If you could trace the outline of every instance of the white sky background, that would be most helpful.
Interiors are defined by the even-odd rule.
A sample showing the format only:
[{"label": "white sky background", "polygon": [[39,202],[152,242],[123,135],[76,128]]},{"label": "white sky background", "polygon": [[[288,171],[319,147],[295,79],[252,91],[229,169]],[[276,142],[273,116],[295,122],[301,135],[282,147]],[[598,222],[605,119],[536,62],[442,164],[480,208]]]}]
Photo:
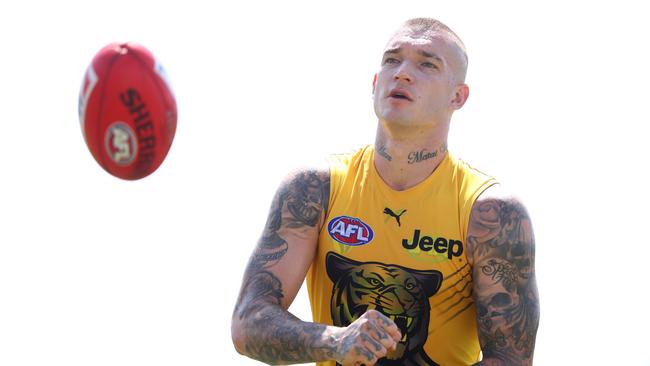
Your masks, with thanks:
[{"label": "white sky background", "polygon": [[[650,255],[647,227],[648,89],[650,83],[647,11],[637,2],[573,3],[567,1],[495,2],[375,1],[358,5],[356,1],[298,2],[260,1],[206,2],[74,2],[18,1],[0,4],[0,170],[0,365],[257,365],[235,353],[230,340],[230,319],[245,264],[263,226],[273,192],[284,174],[291,168],[335,152],[346,151],[374,140],[375,122],[371,99],[371,82],[387,37],[402,21],[415,16],[435,16],[452,27],[466,43],[470,59],[468,81],[471,91],[467,105],[453,117],[449,149],[475,166],[494,175],[524,198],[534,221],[537,240],[537,268],[542,314],[535,355],[537,365],[650,365],[647,259]],[[94,162],[83,141],[77,117],[77,95],[86,66],[102,45],[129,39],[145,44],[164,64],[175,88],[179,111],[178,131],[169,156],[158,171],[143,180],[128,183],[108,175]],[[301,293],[291,309],[303,319],[310,319],[306,293]]]}]

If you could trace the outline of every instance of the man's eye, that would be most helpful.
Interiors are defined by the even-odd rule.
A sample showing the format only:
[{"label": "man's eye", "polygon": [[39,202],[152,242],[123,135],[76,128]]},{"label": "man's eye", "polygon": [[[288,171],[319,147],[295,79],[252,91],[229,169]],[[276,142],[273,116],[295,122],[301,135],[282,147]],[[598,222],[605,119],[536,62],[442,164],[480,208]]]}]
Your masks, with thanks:
[{"label": "man's eye", "polygon": [[399,62],[397,59],[393,58],[387,58],[384,60],[384,64],[395,64]]},{"label": "man's eye", "polygon": [[430,68],[437,69],[437,67],[434,63],[428,62],[423,62],[421,65],[426,68]]}]

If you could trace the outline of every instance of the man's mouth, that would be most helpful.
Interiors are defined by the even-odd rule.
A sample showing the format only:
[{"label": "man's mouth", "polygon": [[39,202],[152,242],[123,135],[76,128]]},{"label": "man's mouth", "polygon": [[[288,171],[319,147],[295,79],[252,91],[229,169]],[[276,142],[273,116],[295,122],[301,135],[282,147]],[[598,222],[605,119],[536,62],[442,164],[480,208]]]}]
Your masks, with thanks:
[{"label": "man's mouth", "polygon": [[403,99],[404,100],[412,101],[412,97],[410,95],[406,90],[398,89],[393,89],[389,94],[389,98]]}]

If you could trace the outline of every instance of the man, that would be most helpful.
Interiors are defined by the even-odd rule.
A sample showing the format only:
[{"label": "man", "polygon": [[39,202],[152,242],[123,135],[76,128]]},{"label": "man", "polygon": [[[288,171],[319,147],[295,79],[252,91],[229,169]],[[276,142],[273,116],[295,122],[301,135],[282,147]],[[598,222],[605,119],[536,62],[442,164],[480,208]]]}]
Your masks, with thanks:
[{"label": "man", "polygon": [[[392,36],[384,52],[380,69],[373,82],[374,105],[378,120],[375,145],[365,147],[352,154],[333,156],[328,168],[296,171],[288,176],[276,193],[264,232],[249,262],[232,320],[233,341],[238,352],[269,364],[316,362],[320,364],[365,365],[530,365],[532,360],[539,315],[538,297],[534,271],[534,240],[529,216],[520,201],[501,192],[495,180],[453,157],[447,150],[447,137],[452,113],[463,106],[470,91],[464,82],[468,61],[462,41],[447,26],[433,19],[411,19]],[[314,322],[303,322],[287,311],[306,275]]]}]

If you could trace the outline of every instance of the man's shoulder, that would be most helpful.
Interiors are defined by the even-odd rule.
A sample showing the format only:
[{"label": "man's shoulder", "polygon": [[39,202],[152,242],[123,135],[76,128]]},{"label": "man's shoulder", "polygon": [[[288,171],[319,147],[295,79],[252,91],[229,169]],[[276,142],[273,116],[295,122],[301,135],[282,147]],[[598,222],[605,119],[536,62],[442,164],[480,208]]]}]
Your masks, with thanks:
[{"label": "man's shoulder", "polygon": [[374,149],[373,145],[363,145],[363,146],[344,152],[333,153],[328,156],[327,160],[331,166],[348,166],[356,161],[360,161],[364,159],[368,159],[372,156]]},{"label": "man's shoulder", "polygon": [[302,195],[307,199],[309,197],[310,191],[314,190],[321,191],[320,195],[329,195],[330,173],[327,164],[321,163],[322,164],[307,165],[296,167],[288,172],[280,185],[279,192],[282,195],[291,192]]},{"label": "man's shoulder", "polygon": [[320,180],[329,180],[330,167],[326,159],[321,159],[308,164],[298,166],[290,170],[285,177],[285,181],[292,181],[296,179],[300,179],[302,177],[316,177]]},{"label": "man's shoulder", "polygon": [[[508,215],[515,214],[518,216],[523,216],[528,217],[528,212],[521,198],[510,189],[498,183],[485,189],[478,197],[474,203],[472,209],[472,213],[470,219],[470,224],[475,223],[488,218],[493,219],[506,219]],[[492,217],[492,215],[499,215],[499,217]]]},{"label": "man's shoulder", "polygon": [[484,190],[479,196],[474,203],[471,211],[468,234],[469,253],[475,252],[477,243],[491,243],[495,245],[502,245],[501,241],[509,241],[510,239],[503,236],[505,234],[511,238],[515,238],[526,233],[532,233],[530,229],[530,218],[527,209],[519,196],[515,194],[509,189],[499,184],[495,184]]},{"label": "man's shoulder", "polygon": [[495,177],[483,171],[482,167],[477,167],[463,159],[456,156],[449,151],[448,156],[449,160],[454,168],[455,168],[456,174],[460,174],[462,176],[481,181],[487,181],[489,180],[495,182],[497,181]]},{"label": "man's shoulder", "polygon": [[474,205],[474,210],[478,209],[480,205],[489,202],[499,203],[501,204],[515,206],[524,206],[521,197],[514,192],[509,188],[504,186],[500,183],[495,183],[489,187],[484,190],[477,198]]},{"label": "man's shoulder", "polygon": [[307,164],[303,164],[296,167],[288,172],[287,177],[290,180],[298,176],[310,175],[315,174],[323,178],[329,177],[330,173],[334,170],[340,169],[343,167],[349,166],[351,162],[368,153],[372,150],[372,145],[366,145],[344,152],[335,152],[318,159],[311,159]]}]

